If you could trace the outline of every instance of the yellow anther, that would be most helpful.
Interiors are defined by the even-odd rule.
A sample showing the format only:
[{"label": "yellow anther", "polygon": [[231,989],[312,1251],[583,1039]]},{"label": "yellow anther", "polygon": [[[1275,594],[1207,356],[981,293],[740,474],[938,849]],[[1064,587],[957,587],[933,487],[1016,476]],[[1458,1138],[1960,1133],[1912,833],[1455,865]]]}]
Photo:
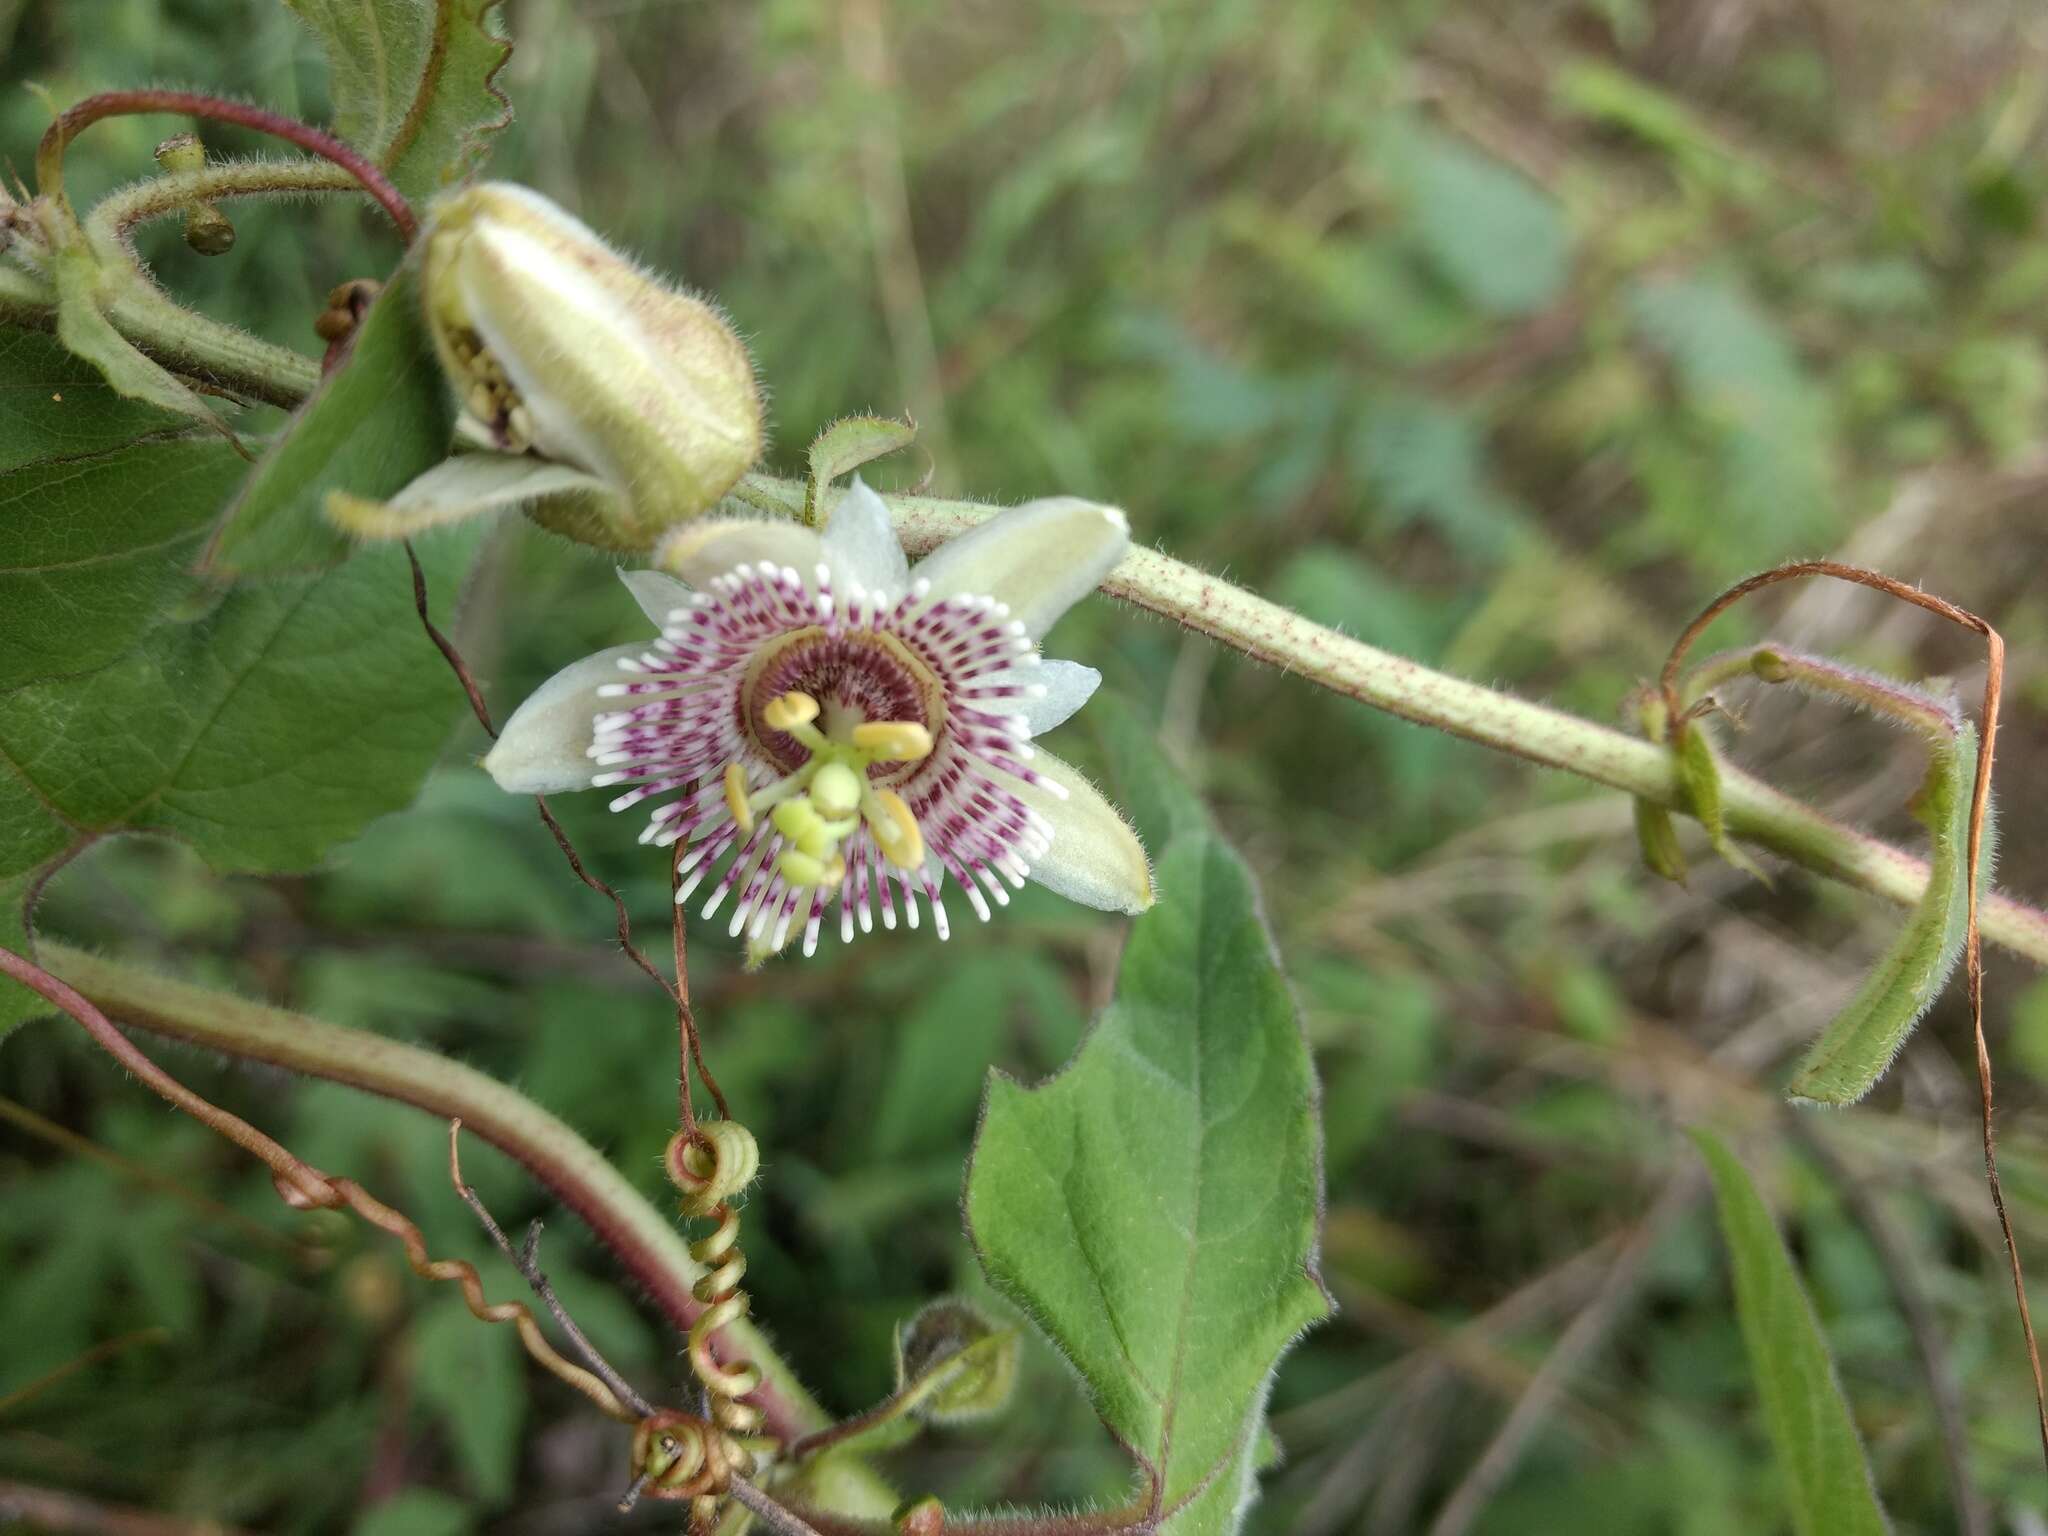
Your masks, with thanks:
[{"label": "yellow anther", "polygon": [[886,761],[915,761],[926,757],[933,750],[933,742],[929,729],[917,722],[873,721],[854,726],[851,735],[852,744],[858,751],[872,759]]},{"label": "yellow anther", "polygon": [[789,691],[770,701],[763,710],[763,720],[771,729],[788,732],[815,719],[821,710],[815,698],[799,691]]},{"label": "yellow anther", "polygon": [[921,831],[906,802],[895,791],[879,790],[863,808],[869,826],[886,858],[899,868],[914,869],[921,867],[925,857]]},{"label": "yellow anther", "polygon": [[744,774],[737,761],[726,765],[723,777],[724,798],[728,809],[734,821],[742,832],[751,832],[754,822],[753,812],[747,801],[746,783]]},{"label": "yellow anther", "polygon": [[809,793],[819,812],[828,817],[843,818],[855,812],[859,807],[863,785],[862,775],[843,762],[833,761],[821,765],[810,783]]}]

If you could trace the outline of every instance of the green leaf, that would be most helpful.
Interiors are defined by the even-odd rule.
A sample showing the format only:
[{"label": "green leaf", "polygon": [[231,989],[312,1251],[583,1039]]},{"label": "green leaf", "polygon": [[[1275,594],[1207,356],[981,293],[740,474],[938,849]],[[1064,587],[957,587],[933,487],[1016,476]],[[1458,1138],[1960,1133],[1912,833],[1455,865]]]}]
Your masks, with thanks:
[{"label": "green leaf", "polygon": [[501,0],[286,0],[287,5],[318,37],[329,64],[337,134],[372,155],[409,199],[421,200],[463,176],[481,158],[488,140],[511,121],[511,106],[493,82],[511,50],[492,17]]},{"label": "green leaf", "polygon": [[1079,1372],[1105,1424],[1139,1459],[1167,1517],[1161,1529],[1186,1536],[1234,1530],[1248,1494],[1267,1388],[1280,1353],[1330,1308],[1315,1268],[1321,1193],[1315,1083],[1308,1052],[1244,865],[1212,835],[1192,830],[1172,843],[1160,865],[1161,903],[1134,925],[1115,1000],[1064,1072],[1033,1090],[994,1074],[967,1184],[966,1217],[985,1271],[998,1290],[1022,1308]]},{"label": "green leaf", "polygon": [[1791,1494],[1793,1524],[1800,1536],[1882,1536],[1890,1529],[1879,1505],[1858,1436],[1836,1378],[1833,1361],[1810,1302],[1770,1214],[1741,1165],[1713,1136],[1697,1129],[1692,1133],[1712,1174],[1721,1226],[1730,1252],[1739,1317],[1768,1432]]},{"label": "green leaf", "polygon": [[[419,628],[403,551],[372,550],[332,572],[218,593],[189,575],[190,561],[244,467],[226,444],[207,437],[139,441],[83,460],[43,460],[0,475],[0,523],[10,534],[0,573],[0,608],[24,643],[8,647],[0,667],[0,892],[11,898],[6,932],[19,939],[20,898],[38,873],[90,838],[127,829],[179,836],[218,870],[302,869],[377,816],[407,803],[433,760],[460,700],[460,690]],[[431,589],[445,605],[468,562],[474,540],[442,537],[421,550]],[[31,1000],[12,983],[0,987],[0,1027],[19,1020]]]},{"label": "green leaf", "polygon": [[[1956,738],[1934,743],[1926,782],[1914,805],[1915,814],[1931,831],[1929,882],[1898,936],[1843,1009],[1834,1016],[1800,1064],[1788,1090],[1792,1097],[1839,1106],[1860,1100],[1882,1076],[1953,971],[1966,941],[1968,893],[1966,873],[1969,812],[1977,757],[1977,735],[1966,723]],[[1990,833],[1988,813],[1984,870],[1988,870]]]},{"label": "green leaf", "polygon": [[1472,412],[1423,397],[1403,394],[1381,400],[1352,436],[1351,453],[1354,469],[1380,503],[1380,522],[1394,530],[1419,522],[1429,524],[1462,553],[1478,561],[1495,561],[1507,554],[1523,526],[1524,514],[1492,481],[1481,423]]},{"label": "green leaf", "polygon": [[473,1514],[464,1503],[448,1494],[425,1488],[407,1488],[371,1508],[358,1519],[351,1530],[351,1536],[462,1536],[474,1526]]},{"label": "green leaf", "polygon": [[73,354],[51,334],[33,330],[0,328],[0,475],[44,457],[80,458],[121,446],[142,435],[187,430],[188,419],[117,393],[95,367]]},{"label": "green leaf", "polygon": [[819,496],[834,480],[857,469],[867,463],[909,446],[915,437],[915,424],[907,420],[862,416],[837,419],[820,432],[808,451],[809,478],[801,520],[808,526],[817,519]]},{"label": "green leaf", "polygon": [[901,1161],[916,1154],[957,1150],[959,1137],[973,1119],[987,1062],[997,1054],[1018,971],[1013,957],[995,953],[973,957],[932,980],[899,1026],[891,1060],[869,1123],[869,1155],[876,1161]]},{"label": "green leaf", "polygon": [[418,298],[418,260],[404,261],[364,316],[346,360],[319,385],[253,472],[223,518],[201,561],[207,573],[223,577],[325,568],[346,558],[351,543],[323,514],[326,496],[338,490],[369,499],[387,498],[447,456],[455,424],[455,402],[436,361]]},{"label": "green leaf", "polygon": [[1525,314],[1554,300],[1569,274],[1570,238],[1563,217],[1550,197],[1520,173],[1448,136],[1420,126],[1394,137],[1393,171],[1406,196],[1415,236],[1431,264],[1479,308],[1501,315]]},{"label": "green leaf", "polygon": [[1646,343],[1668,361],[1681,403],[1683,435],[1646,439],[1640,472],[1653,481],[1652,517],[1629,534],[1631,544],[1660,533],[1713,575],[1732,577],[1767,560],[1825,543],[1836,532],[1836,434],[1829,395],[1809,376],[1791,342],[1769,313],[1736,284],[1712,278],[1647,278],[1631,286],[1625,309]]},{"label": "green leaf", "polygon": [[512,1494],[519,1437],[527,1406],[517,1335],[509,1328],[484,1323],[472,1316],[460,1297],[450,1295],[422,1312],[412,1331],[415,1390],[423,1407],[440,1421],[476,1494],[495,1503]]}]

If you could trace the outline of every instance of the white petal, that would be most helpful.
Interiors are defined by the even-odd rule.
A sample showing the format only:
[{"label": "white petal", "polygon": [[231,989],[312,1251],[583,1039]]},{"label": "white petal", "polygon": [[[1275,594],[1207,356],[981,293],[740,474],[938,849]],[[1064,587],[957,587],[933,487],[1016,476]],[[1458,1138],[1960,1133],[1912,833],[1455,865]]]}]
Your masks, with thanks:
[{"label": "white petal", "polygon": [[1040,690],[1017,698],[988,699],[983,706],[998,713],[1021,715],[1036,738],[1064,723],[1088,701],[1102,681],[1099,671],[1072,661],[1048,659],[1035,666],[1014,668],[976,679],[976,683]]},{"label": "white petal", "polygon": [[822,537],[825,557],[840,582],[855,582],[869,591],[884,591],[899,597],[908,586],[908,564],[883,501],[856,475],[849,489],[831,509]]},{"label": "white petal", "polygon": [[1117,508],[1068,497],[1034,501],[1003,513],[935,549],[915,570],[914,577],[929,581],[935,598],[963,592],[992,597],[1006,605],[1034,639],[1041,636],[1079,599],[1094,588],[1121,557],[1129,543],[1128,521]]},{"label": "white petal", "polygon": [[658,629],[666,627],[672,610],[689,607],[693,590],[683,582],[660,571],[622,568],[617,572],[650,622]]},{"label": "white petal", "polygon": [[388,500],[381,502],[340,492],[329,494],[327,515],[346,530],[367,537],[394,538],[489,511],[519,507],[564,492],[612,496],[605,483],[579,469],[523,455],[482,452],[455,455],[422,473]]},{"label": "white petal", "polygon": [[685,523],[663,539],[653,554],[656,564],[699,589],[744,563],[770,562],[808,574],[823,558],[823,546],[818,534],[793,521],[778,519],[722,519],[700,518]]},{"label": "white petal", "polygon": [[1032,760],[1032,768],[1068,791],[1064,800],[1035,785],[1016,784],[1017,793],[1053,828],[1050,849],[1030,868],[1030,878],[1060,896],[1101,910],[1135,914],[1148,909],[1156,899],[1150,865],[1140,839],[1121,814],[1080,772],[1041,749]]},{"label": "white petal", "polygon": [[616,701],[599,699],[598,687],[625,680],[618,661],[647,652],[645,641],[604,650],[566,667],[525,700],[504,726],[499,738],[481,764],[506,792],[540,794],[591,787],[594,769],[587,752],[593,738],[594,716],[619,707]]}]

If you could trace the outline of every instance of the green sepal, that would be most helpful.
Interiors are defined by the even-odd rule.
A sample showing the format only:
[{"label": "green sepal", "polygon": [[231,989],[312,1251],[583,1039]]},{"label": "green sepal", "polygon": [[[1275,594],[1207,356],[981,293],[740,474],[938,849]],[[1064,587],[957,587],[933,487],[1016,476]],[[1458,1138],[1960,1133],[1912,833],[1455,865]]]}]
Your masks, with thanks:
[{"label": "green sepal", "polygon": [[1673,744],[1677,782],[1685,808],[1701,823],[1715,852],[1732,865],[1769,886],[1771,878],[1727,833],[1722,803],[1720,769],[1713,743],[1701,720],[1696,718],[1679,722]]},{"label": "green sepal", "polygon": [[1645,864],[1654,873],[1677,884],[1685,884],[1689,867],[1678,839],[1675,822],[1668,808],[1638,795],[1634,800],[1634,822],[1640,850]]},{"label": "green sepal", "polygon": [[916,427],[911,421],[867,416],[856,416],[839,419],[826,427],[813,442],[808,453],[809,475],[800,519],[808,526],[815,526],[821,514],[820,499],[824,490],[836,479],[872,461],[908,446],[915,439]]}]

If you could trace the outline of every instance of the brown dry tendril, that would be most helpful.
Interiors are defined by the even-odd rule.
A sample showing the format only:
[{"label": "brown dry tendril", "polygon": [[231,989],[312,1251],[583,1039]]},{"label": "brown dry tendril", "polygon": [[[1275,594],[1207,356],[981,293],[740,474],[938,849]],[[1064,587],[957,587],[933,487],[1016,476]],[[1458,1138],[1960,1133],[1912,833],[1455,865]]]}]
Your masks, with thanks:
[{"label": "brown dry tendril", "polygon": [[1969,812],[1966,870],[1966,971],[1980,1099],[1982,1143],[1988,1189],[2001,1231],[2032,1375],[2044,1464],[2048,1466],[2048,1394],[2013,1226],[2002,1191],[1996,1156],[1992,1065],[1983,1023],[1983,974],[1979,917],[1979,874],[1993,763],[2004,668],[2004,640],[1984,618],[1920,589],[1868,569],[1834,561],[1793,562],[1746,578],[1710,602],[1676,640],[1658,682],[1675,746],[1690,723],[1680,705],[1678,675],[1683,658],[1699,635],[1723,612],[1749,594],[1784,581],[1820,576],[1862,585],[1928,611],[1984,638],[1988,664],[1981,708],[1981,738]]}]

